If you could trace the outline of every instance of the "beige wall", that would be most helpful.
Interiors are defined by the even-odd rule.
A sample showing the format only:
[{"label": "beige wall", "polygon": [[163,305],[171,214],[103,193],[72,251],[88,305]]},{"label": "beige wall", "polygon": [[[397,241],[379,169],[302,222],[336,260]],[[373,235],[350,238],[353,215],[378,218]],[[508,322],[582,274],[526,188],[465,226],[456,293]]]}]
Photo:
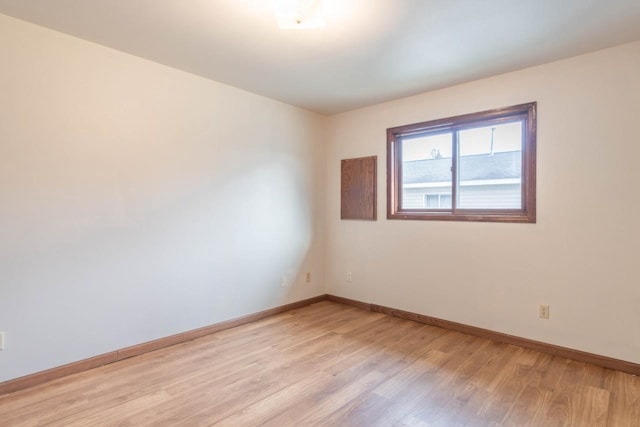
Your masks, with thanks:
[{"label": "beige wall", "polygon": [[[338,115],[331,117],[328,125],[327,178],[327,286],[330,293],[433,316],[550,343],[640,363],[640,227],[635,213],[640,210],[640,125],[640,43],[634,43],[578,57]],[[385,128],[522,103],[538,101],[538,224],[516,224],[386,220],[386,153]],[[339,221],[339,159],[369,155],[378,155],[378,222]],[[537,319],[537,308],[540,303],[550,304],[551,319]],[[353,271],[353,283],[345,282],[345,272]]]},{"label": "beige wall", "polygon": [[[324,150],[322,144],[324,117],[287,105],[0,15],[0,306],[0,331],[7,332],[7,348],[0,352],[0,381],[323,293]],[[303,283],[306,270],[312,272],[312,284]],[[288,275],[288,287],[281,288],[281,275]]]}]

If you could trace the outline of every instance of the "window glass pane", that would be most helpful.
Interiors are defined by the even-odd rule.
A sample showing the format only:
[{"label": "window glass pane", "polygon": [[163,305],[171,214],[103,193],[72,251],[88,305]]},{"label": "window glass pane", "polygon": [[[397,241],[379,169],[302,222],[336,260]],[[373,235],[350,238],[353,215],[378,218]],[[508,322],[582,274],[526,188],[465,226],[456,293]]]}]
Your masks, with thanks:
[{"label": "window glass pane", "polygon": [[425,194],[424,205],[424,207],[431,209],[437,209],[439,206],[439,199],[438,195],[430,194]]},{"label": "window glass pane", "polygon": [[468,129],[459,132],[458,197],[457,207],[463,209],[522,209],[522,193],[521,189],[522,175],[522,121]]},{"label": "window glass pane", "polygon": [[437,194],[424,194],[424,203],[423,207],[430,209],[451,209],[452,207],[451,203],[452,197],[451,199],[451,194],[446,194],[441,193]]},{"label": "window glass pane", "polygon": [[[452,177],[451,173],[452,161],[452,133],[445,133],[407,137],[403,138],[401,143],[402,155],[402,209],[436,209],[440,208],[439,193],[451,194],[451,187]],[[435,198],[429,197],[435,194]],[[449,209],[451,204],[449,199]]]},{"label": "window glass pane", "polygon": [[442,208],[451,209],[452,207],[452,199],[451,194],[442,194],[440,197],[440,207]]}]

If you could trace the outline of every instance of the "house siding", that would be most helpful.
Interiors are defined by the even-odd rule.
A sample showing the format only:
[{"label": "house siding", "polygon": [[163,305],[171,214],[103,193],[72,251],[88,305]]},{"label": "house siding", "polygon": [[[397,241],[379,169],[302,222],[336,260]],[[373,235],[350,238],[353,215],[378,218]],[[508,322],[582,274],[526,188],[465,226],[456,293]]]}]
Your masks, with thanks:
[{"label": "house siding", "polygon": [[[459,207],[464,208],[472,209],[476,208],[481,209],[519,209],[521,206],[521,188],[520,184],[498,184],[466,186],[463,183],[459,197],[460,199]],[[451,194],[451,188],[446,186],[440,187],[429,187],[407,188],[403,189],[402,209],[419,209],[425,207],[423,202],[425,194]]]}]

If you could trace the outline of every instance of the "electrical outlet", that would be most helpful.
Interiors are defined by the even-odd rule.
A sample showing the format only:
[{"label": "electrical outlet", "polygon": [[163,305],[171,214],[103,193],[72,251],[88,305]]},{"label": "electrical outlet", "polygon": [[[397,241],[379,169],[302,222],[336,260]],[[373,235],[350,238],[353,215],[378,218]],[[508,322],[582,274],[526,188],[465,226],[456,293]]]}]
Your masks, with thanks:
[{"label": "electrical outlet", "polygon": [[353,280],[353,275],[351,271],[348,271],[346,274],[346,281],[348,282],[352,282]]},{"label": "electrical outlet", "polygon": [[281,281],[281,287],[286,287],[287,285],[287,276],[282,276]]},{"label": "electrical outlet", "polygon": [[549,305],[539,305],[539,318],[544,319],[549,319],[550,313]]},{"label": "electrical outlet", "polygon": [[5,332],[0,332],[0,350],[4,350],[5,346],[6,339],[5,336]]},{"label": "electrical outlet", "polygon": [[306,274],[306,283],[311,283],[311,274],[312,273],[308,272]]}]

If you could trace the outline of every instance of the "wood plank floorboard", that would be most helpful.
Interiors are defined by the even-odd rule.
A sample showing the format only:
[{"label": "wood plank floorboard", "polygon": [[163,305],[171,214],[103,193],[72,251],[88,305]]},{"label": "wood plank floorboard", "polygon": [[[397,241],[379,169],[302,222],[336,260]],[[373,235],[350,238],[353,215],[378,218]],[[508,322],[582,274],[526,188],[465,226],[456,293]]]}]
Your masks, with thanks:
[{"label": "wood plank floorboard", "polygon": [[460,333],[396,318],[329,301],[324,301],[257,321],[0,397],[0,426],[354,426],[607,426],[640,427],[640,377]]}]

